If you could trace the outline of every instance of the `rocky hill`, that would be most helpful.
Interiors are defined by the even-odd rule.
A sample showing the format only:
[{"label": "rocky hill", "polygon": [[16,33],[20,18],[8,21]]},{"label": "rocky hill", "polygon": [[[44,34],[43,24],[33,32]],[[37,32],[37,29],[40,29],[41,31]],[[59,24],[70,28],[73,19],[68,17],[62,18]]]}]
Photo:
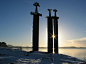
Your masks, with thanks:
[{"label": "rocky hill", "polygon": [[0,42],[0,47],[8,47],[6,43],[4,42]]}]

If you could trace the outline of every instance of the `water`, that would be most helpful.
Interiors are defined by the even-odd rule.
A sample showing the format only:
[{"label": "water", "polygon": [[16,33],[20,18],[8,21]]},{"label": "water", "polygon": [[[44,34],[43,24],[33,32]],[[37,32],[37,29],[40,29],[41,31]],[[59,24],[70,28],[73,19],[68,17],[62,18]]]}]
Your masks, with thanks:
[{"label": "water", "polygon": [[[59,54],[63,54],[68,55],[74,57],[75,57],[82,60],[86,60],[86,48],[59,48]],[[30,52],[28,51],[32,51],[32,48],[22,48],[22,50]],[[39,51],[46,52],[47,52],[47,48],[39,48]]]},{"label": "water", "polygon": [[86,62],[86,48],[59,48],[59,53],[68,55],[74,57],[79,58],[77,59],[85,60]]}]

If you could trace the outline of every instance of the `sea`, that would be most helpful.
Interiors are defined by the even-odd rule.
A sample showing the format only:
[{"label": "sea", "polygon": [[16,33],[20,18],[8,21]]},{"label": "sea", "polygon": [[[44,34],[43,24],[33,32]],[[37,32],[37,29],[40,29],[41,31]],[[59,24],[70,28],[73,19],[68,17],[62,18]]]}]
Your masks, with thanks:
[{"label": "sea", "polygon": [[[67,55],[78,58],[78,59],[86,61],[86,48],[59,48],[59,54],[63,54]],[[23,51],[27,51],[28,52],[32,51],[32,48],[30,47],[28,48],[27,46],[26,48],[22,48]],[[39,51],[46,52],[47,52],[47,47],[43,47],[39,48]]]}]

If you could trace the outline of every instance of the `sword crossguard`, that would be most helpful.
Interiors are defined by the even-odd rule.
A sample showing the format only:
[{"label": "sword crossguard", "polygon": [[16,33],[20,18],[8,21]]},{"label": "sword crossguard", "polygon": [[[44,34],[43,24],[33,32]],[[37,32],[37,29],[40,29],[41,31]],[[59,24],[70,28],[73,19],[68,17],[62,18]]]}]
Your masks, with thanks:
[{"label": "sword crossguard", "polygon": [[35,12],[31,12],[30,14],[33,15],[37,15],[42,16],[42,14],[38,13],[37,7],[40,7],[39,3],[36,2],[32,5],[35,6],[36,6]]}]

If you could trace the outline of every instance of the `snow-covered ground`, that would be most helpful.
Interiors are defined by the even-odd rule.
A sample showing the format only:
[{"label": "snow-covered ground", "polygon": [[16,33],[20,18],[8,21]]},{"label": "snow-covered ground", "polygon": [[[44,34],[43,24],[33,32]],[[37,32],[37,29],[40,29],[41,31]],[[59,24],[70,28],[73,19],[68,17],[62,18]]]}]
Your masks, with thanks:
[{"label": "snow-covered ground", "polygon": [[69,55],[60,54],[56,54],[48,53],[50,54],[46,53],[37,51],[33,52],[29,53],[31,52],[22,51],[17,49],[1,48],[0,46],[0,64],[85,64],[85,62],[74,57],[68,56]]}]

